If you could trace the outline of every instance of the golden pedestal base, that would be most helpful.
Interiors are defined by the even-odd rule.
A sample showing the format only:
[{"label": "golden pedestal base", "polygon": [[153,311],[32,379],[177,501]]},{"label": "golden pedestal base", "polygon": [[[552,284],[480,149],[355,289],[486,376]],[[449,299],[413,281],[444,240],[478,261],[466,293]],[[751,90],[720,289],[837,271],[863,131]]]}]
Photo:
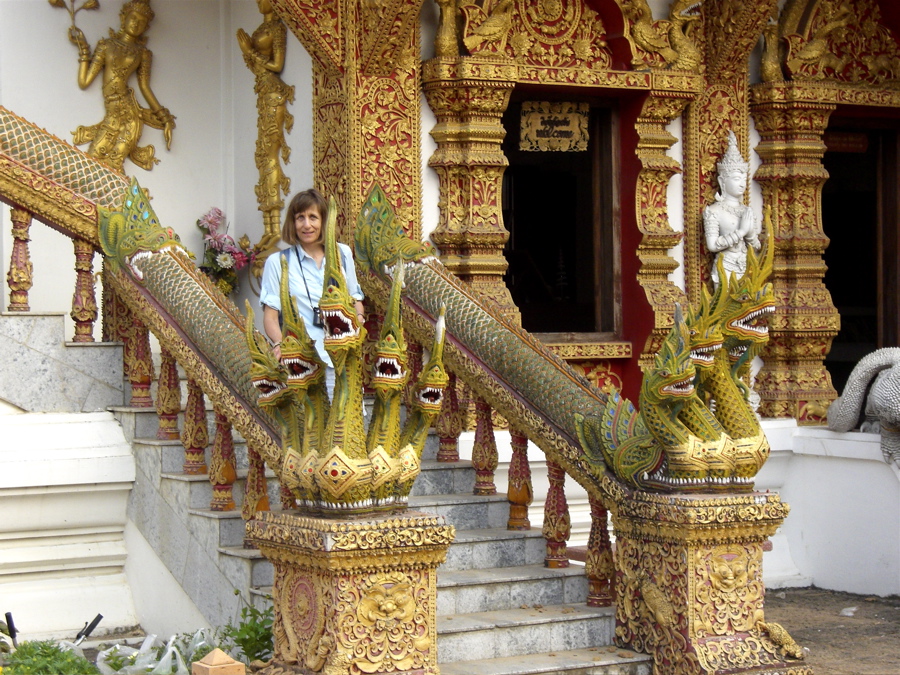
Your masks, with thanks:
[{"label": "golden pedestal base", "polygon": [[671,675],[737,673],[807,675],[812,672],[808,666],[787,654],[803,654],[778,624],[766,625],[764,617],[764,586],[762,576],[763,544],[781,524],[790,509],[777,494],[703,495],[664,495],[636,492],[620,502],[613,520],[616,534],[617,602],[617,640],[624,646],[653,655],[656,665],[654,671]]},{"label": "golden pedestal base", "polygon": [[266,675],[326,673],[411,673],[427,675],[437,674],[436,609],[436,571],[455,535],[454,527],[445,525],[441,517],[414,512],[352,520],[333,520],[261,511],[247,526],[247,537],[274,564],[275,652],[272,664],[265,669]]}]

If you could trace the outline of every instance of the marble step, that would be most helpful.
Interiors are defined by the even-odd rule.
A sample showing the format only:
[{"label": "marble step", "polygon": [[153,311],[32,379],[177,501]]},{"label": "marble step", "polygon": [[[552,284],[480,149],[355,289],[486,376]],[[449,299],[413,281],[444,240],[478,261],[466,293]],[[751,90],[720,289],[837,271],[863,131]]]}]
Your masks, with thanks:
[{"label": "marble step", "polygon": [[509,517],[509,504],[505,494],[485,496],[468,493],[463,493],[432,495],[418,495],[409,497],[409,509],[443,516],[448,524],[452,525],[458,530],[480,528],[506,528]]},{"label": "marble step", "polygon": [[[164,473],[160,475],[161,481],[161,488],[177,493],[174,498],[187,509],[200,509],[209,508],[213,494],[213,488],[208,475],[204,474]],[[280,504],[280,484],[273,471],[266,469],[267,488],[270,505],[274,507]],[[236,506],[236,510],[240,510],[247,473],[247,469],[237,469],[237,476],[232,489],[232,493]]]},{"label": "marble step", "polygon": [[500,567],[485,569],[457,570],[439,568],[437,576],[437,616],[518,608],[524,605],[548,605],[585,602],[589,586],[582,566],[557,569],[546,568],[541,564],[508,567]]},{"label": "marble step", "polygon": [[411,496],[419,496],[445,494],[471,494],[474,488],[475,480],[475,471],[470,461],[462,461],[450,463],[440,462],[433,460],[422,460],[421,471],[414,484],[411,492]]},{"label": "marble step", "polygon": [[217,549],[220,554],[220,568],[224,569],[227,576],[231,577],[233,571],[235,579],[241,579],[243,583],[235,588],[246,588],[249,584],[250,588],[268,588],[270,594],[274,576],[274,569],[271,563],[256,549],[239,546],[225,546]]},{"label": "marble step", "polygon": [[440,570],[473,570],[538,564],[542,564],[545,556],[546,546],[541,530],[534,528],[523,531],[512,531],[502,528],[457,529],[455,539],[448,551],[446,562],[441,566]]},{"label": "marble step", "polygon": [[441,675],[636,675],[652,675],[652,661],[651,657],[612,646],[573,650],[548,652],[523,656],[467,661],[442,664],[440,668]]},{"label": "marble step", "polygon": [[[615,626],[614,607],[594,608],[581,603],[543,606],[535,604],[525,609],[521,608],[473,613],[437,616],[438,645],[438,663],[444,663],[524,656],[532,653],[537,645],[563,650],[584,649],[612,644]],[[470,673],[481,672],[469,669]]]}]

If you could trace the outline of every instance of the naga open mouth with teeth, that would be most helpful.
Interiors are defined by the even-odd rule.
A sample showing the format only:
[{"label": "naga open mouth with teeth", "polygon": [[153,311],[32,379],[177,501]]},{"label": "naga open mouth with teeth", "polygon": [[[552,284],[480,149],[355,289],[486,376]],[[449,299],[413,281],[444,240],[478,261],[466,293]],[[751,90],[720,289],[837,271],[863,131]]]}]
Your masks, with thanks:
[{"label": "naga open mouth with teeth", "polygon": [[749,339],[767,340],[768,336],[768,316],[774,313],[774,304],[766,304],[730,321],[728,325],[730,329]]},{"label": "naga open mouth with teeth", "polygon": [[352,339],[359,335],[359,330],[350,315],[341,308],[331,309],[322,308],[322,314],[325,327],[325,341],[333,344]]},{"label": "naga open mouth with teeth", "polygon": [[694,386],[693,381],[694,377],[693,373],[691,376],[678,381],[672,382],[662,387],[661,390],[673,396],[680,397],[686,397],[691,395],[694,391]]},{"label": "naga open mouth with teeth", "polygon": [[282,362],[288,372],[288,378],[289,382],[299,380],[303,381],[311,379],[319,371],[319,365],[315,363],[296,357],[291,358],[283,357]]}]

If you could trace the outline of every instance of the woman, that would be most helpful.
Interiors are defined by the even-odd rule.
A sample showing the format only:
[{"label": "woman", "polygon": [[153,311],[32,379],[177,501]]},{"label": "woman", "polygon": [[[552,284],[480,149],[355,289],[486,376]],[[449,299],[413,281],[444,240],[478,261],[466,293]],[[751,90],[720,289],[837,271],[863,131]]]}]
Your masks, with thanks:
[{"label": "woman", "polygon": [[[327,366],[326,381],[330,396],[333,392],[335,375],[331,360],[324,347],[324,329],[320,322],[314,321],[314,308],[317,308],[323,291],[325,253],[323,225],[327,217],[327,202],[317,190],[311,189],[296,194],[289,204],[280,237],[291,247],[267,258],[263,272],[260,300],[263,310],[264,330],[275,346],[275,357],[281,359],[280,345],[282,337],[280,315],[281,256],[288,256],[289,287],[310,336],[314,341],[320,357]],[[356,313],[360,322],[364,321],[363,295],[357,279],[352,252],[347,245],[338,243],[342,268],[346,279],[348,292],[355,300]]]}]

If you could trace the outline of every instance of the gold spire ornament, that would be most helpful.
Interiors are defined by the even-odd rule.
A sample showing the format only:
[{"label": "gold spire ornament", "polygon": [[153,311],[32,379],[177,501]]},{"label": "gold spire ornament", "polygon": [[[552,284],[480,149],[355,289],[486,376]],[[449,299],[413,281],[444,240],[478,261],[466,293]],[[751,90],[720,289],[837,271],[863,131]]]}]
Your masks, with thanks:
[{"label": "gold spire ornament", "polygon": [[[167,149],[170,149],[175,118],[157,99],[150,86],[152,54],[146,47],[145,33],[155,15],[148,0],[130,0],[124,3],[120,12],[121,28],[117,33],[110,29],[109,38],[100,39],[93,53],[82,30],[75,25],[75,15],[79,10],[99,8],[98,0],[88,0],[76,9],[74,0],[67,7],[64,0],[50,0],[51,5],[68,9],[73,22],[69,29],[69,39],[79,50],[78,85],[84,90],[102,73],[105,114],[101,122],[91,126],[79,126],[74,133],[73,144],[78,145],[91,143],[86,153],[122,173],[126,157],[142,169],[150,170],[157,162],[154,145],[139,146],[144,124],[163,130]],[[137,72],[138,86],[150,108],[144,108],[138,103],[128,81]]]},{"label": "gold spire ornament", "polygon": [[257,96],[258,132],[255,154],[255,160],[259,175],[259,181],[255,189],[259,209],[263,214],[264,233],[262,238],[254,248],[260,255],[253,273],[261,275],[262,263],[267,254],[275,250],[280,237],[282,198],[290,192],[290,179],[284,173],[280,162],[289,163],[290,147],[286,144],[285,133],[292,130],[294,118],[287,110],[288,104],[294,102],[294,87],[285,84],[280,77],[285,61],[287,29],[282,20],[275,15],[270,0],[257,0],[258,8],[263,17],[263,22],[250,36],[242,29],[237,30],[237,40],[247,66],[255,77],[254,90]]}]

